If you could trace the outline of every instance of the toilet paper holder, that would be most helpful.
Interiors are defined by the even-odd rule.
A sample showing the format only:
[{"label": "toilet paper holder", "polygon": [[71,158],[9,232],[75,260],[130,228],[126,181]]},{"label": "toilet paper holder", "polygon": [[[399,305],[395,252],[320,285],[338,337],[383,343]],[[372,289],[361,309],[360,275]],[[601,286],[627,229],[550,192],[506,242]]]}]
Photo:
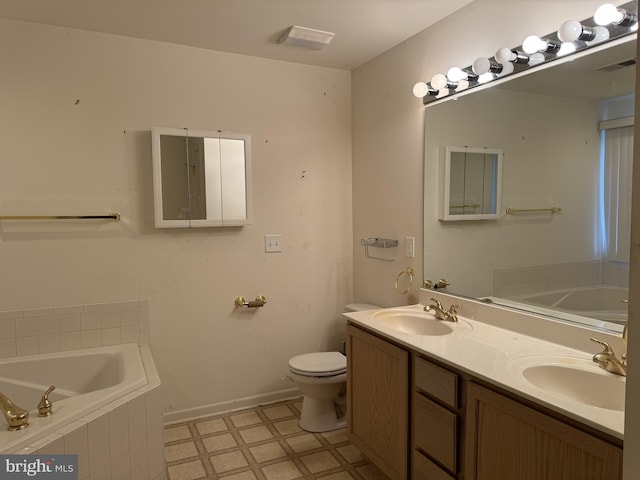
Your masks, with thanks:
[{"label": "toilet paper holder", "polygon": [[245,306],[249,308],[263,307],[266,302],[266,298],[263,294],[259,294],[261,295],[256,296],[255,300],[249,301],[246,300],[245,297],[241,296],[236,297],[234,301],[235,306],[238,308]]}]

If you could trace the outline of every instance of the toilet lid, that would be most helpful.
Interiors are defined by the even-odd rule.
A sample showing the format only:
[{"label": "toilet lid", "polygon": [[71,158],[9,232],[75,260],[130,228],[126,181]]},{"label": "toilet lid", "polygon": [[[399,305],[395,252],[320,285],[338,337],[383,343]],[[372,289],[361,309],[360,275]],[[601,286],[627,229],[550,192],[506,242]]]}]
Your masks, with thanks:
[{"label": "toilet lid", "polygon": [[339,352],[318,352],[299,355],[294,357],[289,360],[289,367],[295,373],[319,377],[324,376],[331,376],[340,374],[346,372],[346,357]]}]

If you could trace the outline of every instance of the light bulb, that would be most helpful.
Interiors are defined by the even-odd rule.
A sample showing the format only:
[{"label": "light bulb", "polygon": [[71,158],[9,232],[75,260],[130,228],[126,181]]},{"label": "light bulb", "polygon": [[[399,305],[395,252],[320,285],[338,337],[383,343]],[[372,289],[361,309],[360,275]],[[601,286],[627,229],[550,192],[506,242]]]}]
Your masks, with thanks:
[{"label": "light bulb", "polygon": [[511,74],[514,70],[515,68],[513,63],[509,62],[505,64],[501,64],[501,69],[499,73],[498,72],[498,77],[500,77]]},{"label": "light bulb", "polygon": [[557,53],[558,56],[562,56],[570,54],[575,52],[576,51],[576,47],[574,43],[562,43]]},{"label": "light bulb", "polygon": [[558,30],[558,37],[560,41],[565,42],[572,42],[578,40],[583,34],[583,27],[579,21],[573,20],[568,20],[561,24],[560,28]]},{"label": "light bulb", "polygon": [[413,94],[418,98],[422,98],[428,94],[429,90],[429,89],[428,85],[424,82],[418,82],[414,85],[413,90]]},{"label": "light bulb", "polygon": [[448,70],[447,75],[446,75],[449,80],[453,82],[458,82],[467,78],[468,74],[458,67],[453,67]]},{"label": "light bulb", "polygon": [[591,44],[594,44],[608,40],[610,37],[610,33],[608,29],[606,27],[602,26],[597,26],[593,28],[595,34],[593,39],[587,43]]},{"label": "light bulb", "polygon": [[544,41],[539,37],[534,35],[530,35],[523,42],[522,47],[524,52],[529,54],[533,54],[537,52],[546,50],[548,46],[548,43]]},{"label": "light bulb", "polygon": [[530,54],[529,60],[529,64],[530,66],[534,66],[545,62],[545,57],[543,53],[538,52],[531,55]]},{"label": "light bulb", "polygon": [[483,84],[493,80],[493,74],[489,72],[482,74],[479,75],[478,79],[478,83]]},{"label": "light bulb", "polygon": [[594,14],[594,22],[598,25],[604,26],[611,24],[619,24],[625,19],[625,14],[621,11],[614,5],[610,3],[607,3],[602,5],[598,8]]},{"label": "light bulb", "polygon": [[433,76],[430,83],[431,83],[432,87],[437,90],[441,90],[447,87],[448,84],[446,76],[442,74],[438,73]]},{"label": "light bulb", "polygon": [[517,58],[517,54],[510,49],[506,47],[502,47],[497,50],[495,56],[496,61],[502,64],[505,64],[509,62],[515,61]]},{"label": "light bulb", "polygon": [[488,58],[484,57],[480,57],[475,60],[473,64],[472,69],[476,74],[480,76],[489,72],[491,68],[491,64]]}]

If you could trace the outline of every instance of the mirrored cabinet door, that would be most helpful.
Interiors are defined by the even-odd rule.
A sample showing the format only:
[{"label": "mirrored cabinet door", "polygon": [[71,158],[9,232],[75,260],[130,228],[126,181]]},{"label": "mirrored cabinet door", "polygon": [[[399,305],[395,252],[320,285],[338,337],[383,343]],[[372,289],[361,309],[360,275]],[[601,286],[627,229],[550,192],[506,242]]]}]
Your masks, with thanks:
[{"label": "mirrored cabinet door", "polygon": [[501,172],[503,152],[499,149],[464,147],[444,147],[441,165],[442,172],[439,219],[447,221],[460,220],[482,220],[495,219],[499,217],[501,190]]},{"label": "mirrored cabinet door", "polygon": [[251,223],[251,160],[250,135],[224,132],[169,128],[153,128],[152,133],[153,173],[154,177],[155,227],[163,228],[242,226]]}]

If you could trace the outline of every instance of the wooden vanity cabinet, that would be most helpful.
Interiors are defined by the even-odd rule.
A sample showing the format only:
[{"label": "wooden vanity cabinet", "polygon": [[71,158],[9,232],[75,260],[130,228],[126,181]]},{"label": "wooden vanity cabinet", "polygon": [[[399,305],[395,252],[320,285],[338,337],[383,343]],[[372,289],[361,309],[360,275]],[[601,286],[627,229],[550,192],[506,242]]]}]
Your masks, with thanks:
[{"label": "wooden vanity cabinet", "polygon": [[347,328],[347,429],[350,438],[368,460],[393,480],[622,480],[622,447],[607,441],[608,436],[588,428],[582,429],[579,423],[539,407],[533,403],[489,385],[472,376],[408,350],[348,323]]},{"label": "wooden vanity cabinet", "polygon": [[461,424],[460,405],[460,380],[458,375],[419,356],[414,354],[412,365],[412,407],[411,436],[411,478],[415,480],[455,480],[459,470],[459,435]]},{"label": "wooden vanity cabinet", "polygon": [[347,429],[350,439],[362,452],[364,456],[392,480],[406,480],[408,457],[407,452],[409,412],[408,407],[409,353],[405,350],[351,325],[347,325]]},{"label": "wooden vanity cabinet", "polygon": [[530,480],[618,480],[622,478],[622,449],[538,411],[470,381],[468,387],[467,428],[465,480],[490,480],[507,479]]}]

